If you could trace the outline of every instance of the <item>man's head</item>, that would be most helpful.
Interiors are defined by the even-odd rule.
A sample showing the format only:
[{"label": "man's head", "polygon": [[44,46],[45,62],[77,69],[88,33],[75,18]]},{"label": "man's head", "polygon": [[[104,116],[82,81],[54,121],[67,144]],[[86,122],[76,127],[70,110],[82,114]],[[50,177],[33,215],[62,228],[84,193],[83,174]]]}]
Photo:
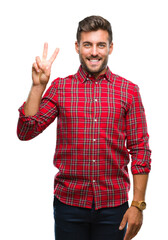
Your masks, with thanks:
[{"label": "man's head", "polygon": [[112,53],[113,48],[112,37],[112,33],[111,26],[109,22],[103,18],[99,16],[90,16],[79,22],[79,24],[77,32],[77,40],[75,44],[77,53],[79,54],[80,61],[82,65],[83,68],[88,72],[95,75],[95,77],[97,77],[101,74],[105,73],[107,65],[108,59],[108,55]]},{"label": "man's head", "polygon": [[76,38],[77,36],[77,42],[80,43],[81,37],[81,33],[83,32],[87,32],[96,31],[100,29],[103,30],[107,31],[109,36],[109,42],[111,45],[113,38],[113,37],[111,25],[107,20],[100,16],[89,16],[91,17],[87,17],[81,21],[80,21],[78,26],[77,33]]}]

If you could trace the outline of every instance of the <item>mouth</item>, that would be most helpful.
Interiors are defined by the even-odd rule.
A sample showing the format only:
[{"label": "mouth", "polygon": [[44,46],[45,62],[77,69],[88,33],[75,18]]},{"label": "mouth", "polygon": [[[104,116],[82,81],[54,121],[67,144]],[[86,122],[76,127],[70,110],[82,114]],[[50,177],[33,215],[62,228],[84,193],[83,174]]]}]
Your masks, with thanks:
[{"label": "mouth", "polygon": [[91,63],[96,64],[100,62],[101,58],[97,58],[95,59],[91,58],[87,58],[87,60]]}]

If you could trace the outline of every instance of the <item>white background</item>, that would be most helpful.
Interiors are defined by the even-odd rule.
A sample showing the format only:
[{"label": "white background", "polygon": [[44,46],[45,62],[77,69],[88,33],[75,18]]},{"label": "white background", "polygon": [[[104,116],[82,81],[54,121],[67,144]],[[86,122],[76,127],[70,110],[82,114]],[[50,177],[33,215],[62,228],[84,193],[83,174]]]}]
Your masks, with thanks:
[{"label": "white background", "polygon": [[[16,129],[18,117],[18,109],[26,99],[31,86],[31,67],[36,55],[41,56],[44,42],[48,41],[50,56],[56,47],[60,48],[59,54],[53,65],[50,83],[57,77],[64,77],[77,71],[79,66],[79,60],[74,48],[77,26],[79,21],[90,15],[100,15],[111,21],[114,37],[114,50],[109,59],[109,67],[113,72],[130,80],[139,86],[146,113],[150,138],[150,147],[152,151],[152,166],[146,195],[147,207],[144,213],[144,225],[134,240],[167,239],[167,222],[163,219],[167,214],[167,191],[168,161],[167,150],[168,120],[167,113],[168,93],[167,86],[168,76],[167,72],[168,54],[168,41],[167,24],[168,20],[166,0],[155,1],[147,0],[108,0],[93,0],[49,1],[37,0],[32,1],[14,0],[5,0],[0,7],[1,36],[0,53],[1,68],[0,77],[0,132],[1,136],[0,167],[0,239],[5,240],[13,239],[22,240],[35,240],[40,239],[54,240],[53,199],[53,180],[57,170],[52,164],[56,141],[56,121],[40,135],[31,141],[23,142],[16,137]],[[130,202],[132,199],[132,187],[130,193]]]}]

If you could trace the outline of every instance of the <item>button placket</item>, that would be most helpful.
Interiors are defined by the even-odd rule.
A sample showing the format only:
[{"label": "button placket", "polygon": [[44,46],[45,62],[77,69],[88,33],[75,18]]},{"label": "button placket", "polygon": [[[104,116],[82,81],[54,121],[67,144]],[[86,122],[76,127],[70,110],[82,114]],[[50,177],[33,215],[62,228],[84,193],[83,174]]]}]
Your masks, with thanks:
[{"label": "button placket", "polygon": [[96,156],[95,154],[97,142],[97,138],[95,137],[94,136],[96,136],[96,130],[97,128],[95,124],[97,123],[96,112],[97,105],[98,99],[97,92],[98,82],[96,81],[92,84],[95,86],[91,89],[93,89],[93,148],[92,156],[94,156],[94,159],[92,159],[92,182],[94,186],[96,182],[95,178],[96,168],[96,161],[95,156]]}]

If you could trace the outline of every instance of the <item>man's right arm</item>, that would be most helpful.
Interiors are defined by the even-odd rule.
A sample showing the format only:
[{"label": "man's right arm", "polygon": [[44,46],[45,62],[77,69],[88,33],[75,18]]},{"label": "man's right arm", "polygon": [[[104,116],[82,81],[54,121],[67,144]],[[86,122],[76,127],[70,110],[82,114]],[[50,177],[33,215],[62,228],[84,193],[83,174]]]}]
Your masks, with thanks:
[{"label": "man's right arm", "polygon": [[[48,45],[46,42],[44,46],[42,61],[40,57],[36,57],[36,61],[32,67],[32,80],[33,80],[31,89],[26,103],[19,109],[20,113],[17,130],[17,134],[20,140],[28,140],[36,136],[41,132],[55,119],[57,112],[56,105],[53,99],[48,99],[46,95],[42,103],[42,96],[45,90],[50,77],[51,67],[60,49],[56,49],[50,59],[46,60],[47,57]],[[46,106],[48,106],[47,109],[50,109],[47,115],[46,111]],[[51,92],[50,91],[51,86],[47,92]]]},{"label": "man's right arm", "polygon": [[46,44],[45,42],[44,46],[42,59],[38,56],[33,64],[32,69],[32,81],[33,79],[32,87],[25,105],[24,107],[25,115],[28,116],[32,116],[36,114],[38,112],[41,100],[43,93],[44,92],[50,77],[51,69],[52,64],[56,58],[57,55],[59,51],[58,47],[53,54],[49,60],[47,60],[48,46],[47,42]]},{"label": "man's right arm", "polygon": [[32,85],[28,98],[24,106],[25,117],[26,116],[34,116],[39,110],[40,105],[42,96],[44,92],[46,87],[44,86],[34,86]]},{"label": "man's right arm", "polygon": [[[28,99],[30,101],[28,101],[22,105],[19,109],[20,116],[19,117],[17,128],[17,134],[19,139],[22,140],[29,140],[35,137],[48,127],[55,119],[58,115],[59,114],[58,110],[57,101],[57,87],[59,80],[60,79],[55,79],[52,83],[40,101],[40,104],[38,108],[38,103],[34,104],[35,103],[31,104],[31,101],[33,101],[33,96],[30,95],[33,94],[33,91],[30,92]],[[25,112],[26,107],[29,112],[29,114],[25,113]],[[30,107],[29,109],[29,105],[30,103]]]}]

